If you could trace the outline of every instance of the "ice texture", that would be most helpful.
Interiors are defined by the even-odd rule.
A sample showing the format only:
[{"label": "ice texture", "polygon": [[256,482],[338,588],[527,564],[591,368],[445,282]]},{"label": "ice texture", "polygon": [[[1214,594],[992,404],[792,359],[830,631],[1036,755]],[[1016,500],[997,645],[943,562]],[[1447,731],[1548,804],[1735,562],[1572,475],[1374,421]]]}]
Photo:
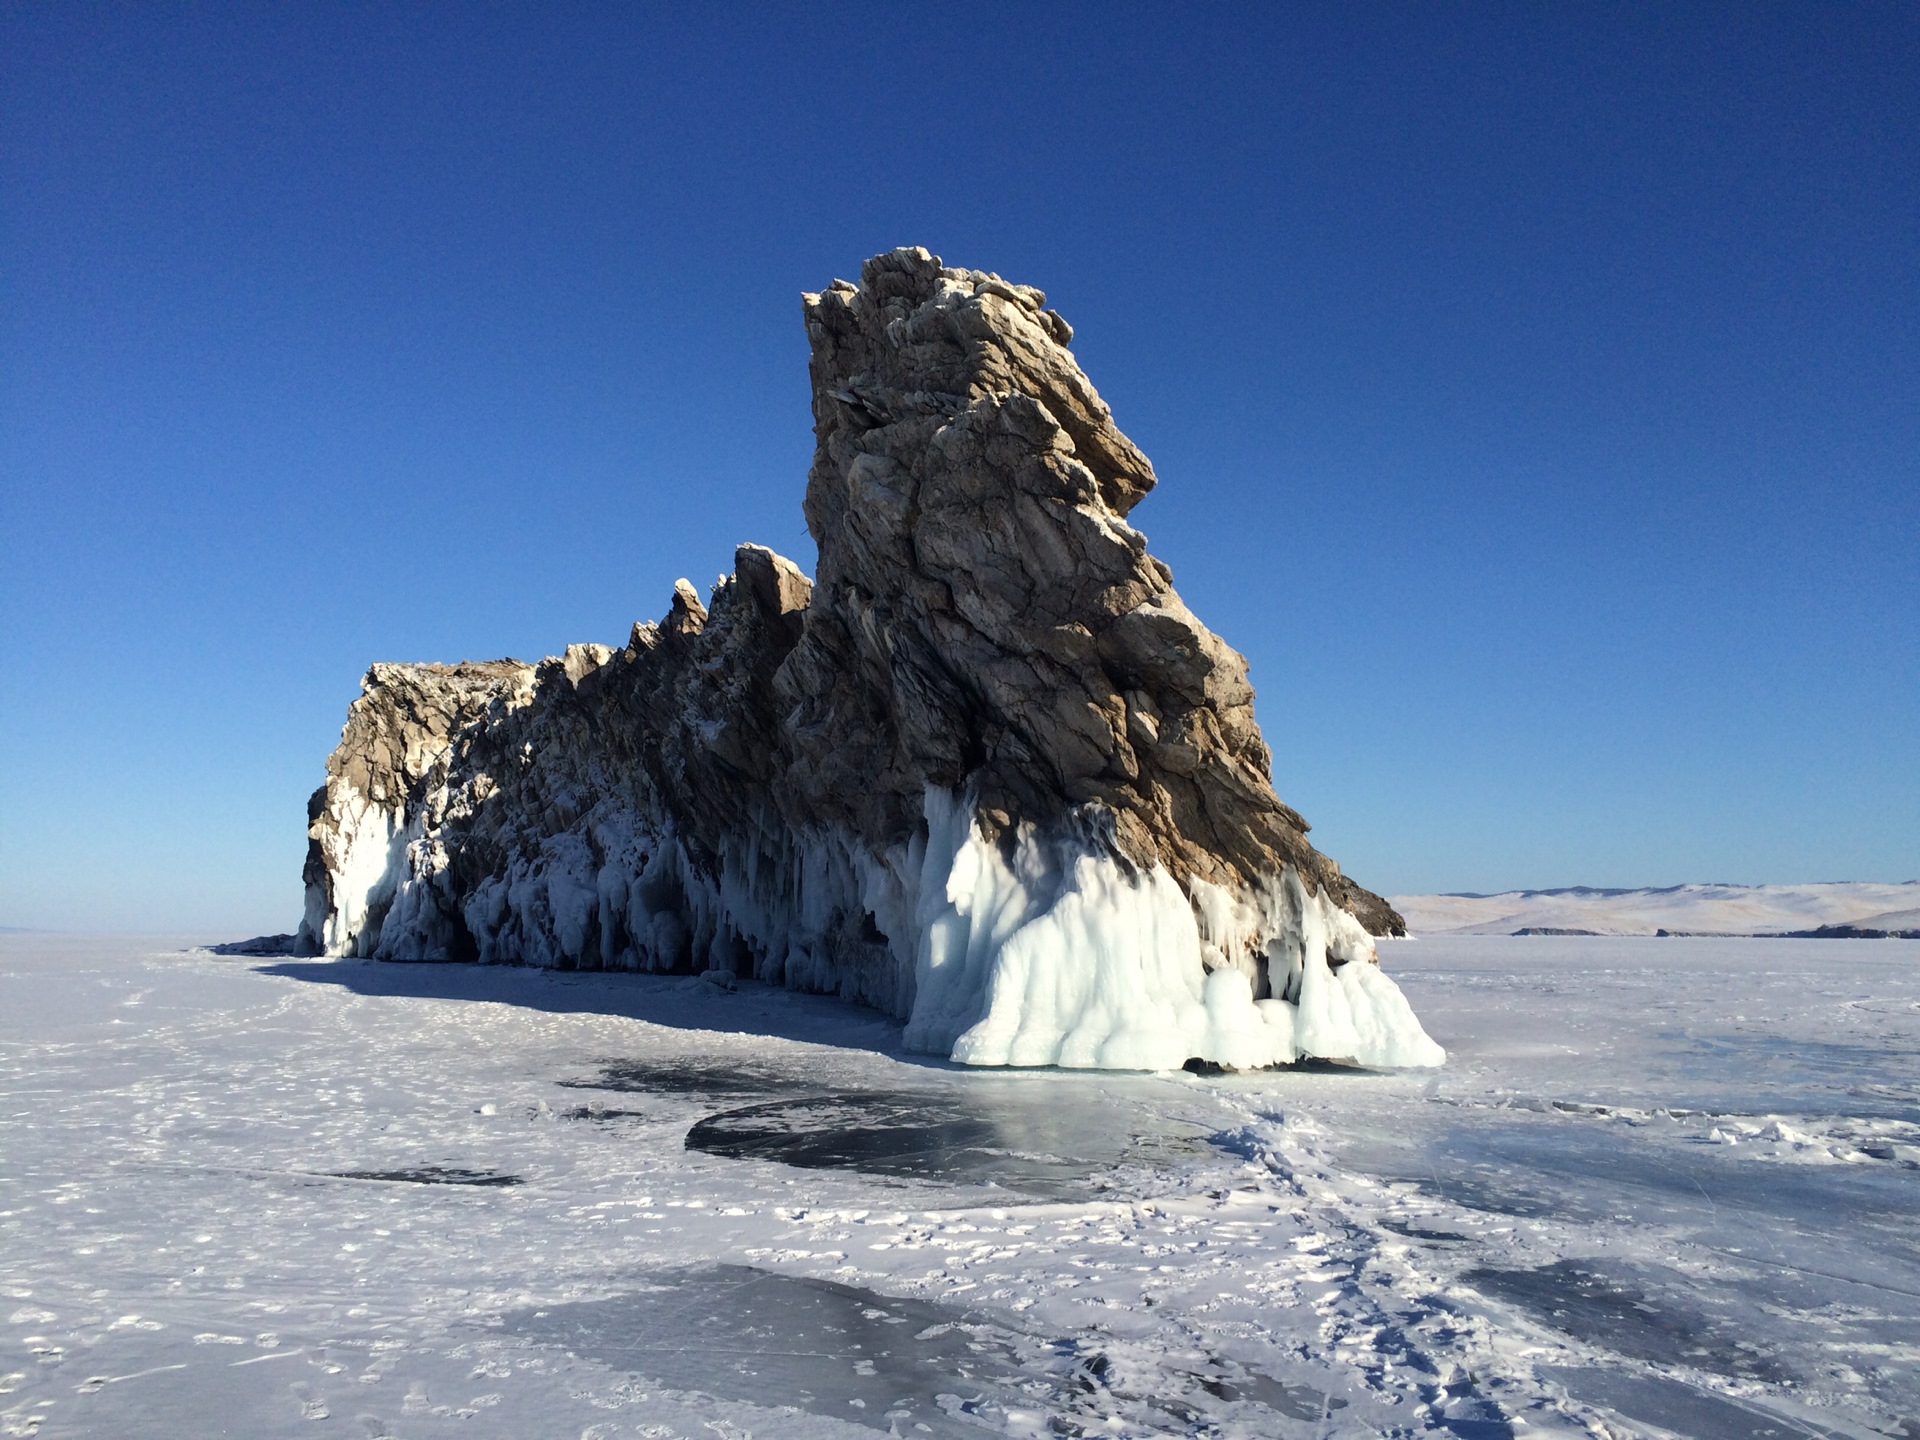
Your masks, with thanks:
[{"label": "ice texture", "polygon": [[[1308,1054],[1375,1065],[1439,1065],[1445,1052],[1427,1037],[1395,985],[1377,969],[1372,941],[1347,912],[1305,892],[1296,873],[1281,876],[1282,903],[1234,907],[1216,886],[1197,909],[1165,869],[1142,870],[1067,842],[1020,835],[1010,859],[981,833],[967,806],[931,789],[926,803],[929,835],[917,908],[916,999],[906,1043],[969,1064],[1155,1070],[1198,1058],[1236,1068],[1260,1068]],[[1202,939],[1200,916],[1238,952],[1258,943],[1267,966],[1240,968],[1222,947]],[[1254,987],[1284,960],[1287,995],[1256,1001]],[[1242,910],[1267,919],[1251,931],[1230,929]]]},{"label": "ice texture", "polygon": [[108,1436],[706,1437],[853,1440],[878,1434],[1290,1437],[1899,1436],[1920,1408],[1920,940],[1852,944],[1839,964],[1831,941],[1446,937],[1380,946],[1449,1057],[1439,1072],[1293,1068],[1223,1076],[954,1067],[899,1053],[900,1028],[873,1011],[751,983],[728,992],[690,976],[244,959],[123,938],[0,934],[0,1295],[0,1433],[77,1440]]},{"label": "ice texture", "polygon": [[[480,960],[522,959],[559,968],[693,969],[823,991],[847,991],[822,937],[848,911],[871,917],[877,966],[892,976],[865,975],[855,998],[907,996],[906,1045],[971,1065],[1156,1070],[1177,1068],[1191,1057],[1246,1070],[1313,1056],[1375,1066],[1436,1066],[1445,1061],[1392,980],[1379,971],[1372,939],[1352,916],[1287,869],[1265,895],[1241,895],[1198,881],[1194,898],[1163,868],[1140,869],[1103,844],[1098,828],[1049,836],[1023,825],[1009,844],[983,834],[971,797],[928,786],[925,838],[876,857],[848,838],[822,835],[780,857],[722,858],[718,878],[693,863],[672,834],[649,834],[632,815],[607,814],[590,844],[571,832],[550,838],[537,864],[521,863],[476,887],[462,908]],[[430,896],[445,863],[436,841],[381,825],[372,807],[341,828],[351,842],[337,879],[331,954],[400,959],[445,953],[443,909]],[[347,922],[385,910],[378,923],[355,933]]]}]

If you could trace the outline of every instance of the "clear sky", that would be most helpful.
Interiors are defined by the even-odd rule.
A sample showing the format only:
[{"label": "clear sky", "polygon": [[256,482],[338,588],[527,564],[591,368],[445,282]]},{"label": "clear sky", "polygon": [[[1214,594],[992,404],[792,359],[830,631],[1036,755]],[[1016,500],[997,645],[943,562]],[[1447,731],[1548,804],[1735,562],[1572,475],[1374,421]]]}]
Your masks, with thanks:
[{"label": "clear sky", "polygon": [[812,442],[799,296],[900,243],[1042,287],[1076,328],[1075,353],[1162,478],[1134,516],[1197,613],[1249,657],[1278,787],[1348,872],[1379,891],[1920,877],[1920,5],[748,5],[0,5],[0,924],[252,933],[297,922],[306,803],[369,661],[537,656],[663,615],[677,575],[708,584],[746,538],[814,563],[799,506]]}]

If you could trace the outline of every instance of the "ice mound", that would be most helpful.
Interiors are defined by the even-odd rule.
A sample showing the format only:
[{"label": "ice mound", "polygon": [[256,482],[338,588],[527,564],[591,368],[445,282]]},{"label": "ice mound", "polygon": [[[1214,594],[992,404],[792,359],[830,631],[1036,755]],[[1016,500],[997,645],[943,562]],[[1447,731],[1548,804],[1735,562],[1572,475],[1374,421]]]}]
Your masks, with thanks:
[{"label": "ice mound", "polygon": [[682,579],[661,622],[636,624],[625,648],[579,644],[543,661],[372,666],[311,806],[303,944],[311,953],[399,960],[451,959],[742,976],[864,1000],[906,1021],[908,1043],[973,1064],[1162,1069],[1195,1057],[1243,1068],[1314,1056],[1383,1065],[1436,1065],[1443,1058],[1377,964],[1370,934],[1402,931],[1400,916],[1306,841],[1307,823],[1275,795],[1243,658],[1197,621],[1126,516],[1156,480],[1065,348],[1073,333],[1037,290],[899,249],[805,300],[818,441],[804,508],[821,557],[815,578],[766,548],[743,544],[706,598]]},{"label": "ice mound", "polygon": [[[966,806],[934,790],[927,796],[928,844],[917,915],[916,1000],[907,1029],[907,1044],[970,1064],[1149,1070],[1176,1068],[1193,1057],[1235,1068],[1259,1068],[1315,1054],[1386,1066],[1438,1066],[1445,1054],[1424,1032],[1397,987],[1378,970],[1372,940],[1349,913],[1306,891],[1291,868],[1280,879],[1276,922],[1252,934],[1219,937],[1236,947],[1235,961],[1201,937],[1201,912],[1163,866],[1144,870],[1091,848],[1021,835],[1010,858],[982,835]],[[1261,965],[1239,963],[1253,943],[1260,946]],[[1278,994],[1255,1000],[1255,984],[1275,983]]]}]

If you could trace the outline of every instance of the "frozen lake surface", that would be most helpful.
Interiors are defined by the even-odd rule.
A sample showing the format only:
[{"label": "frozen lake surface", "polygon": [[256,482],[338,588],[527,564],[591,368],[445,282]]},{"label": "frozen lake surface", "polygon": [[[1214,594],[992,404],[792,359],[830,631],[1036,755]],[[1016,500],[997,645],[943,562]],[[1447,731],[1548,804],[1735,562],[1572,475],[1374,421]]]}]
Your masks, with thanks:
[{"label": "frozen lake surface", "polygon": [[1920,1436],[1920,942],[1452,937],[1382,945],[1383,960],[1451,1059],[1440,1072],[1366,1073],[1338,1066],[1223,1076],[974,1071],[899,1053],[897,1026],[829,1000],[664,977],[222,958],[150,941],[0,935],[0,1434],[63,1436],[665,1437],[1458,1435]]}]

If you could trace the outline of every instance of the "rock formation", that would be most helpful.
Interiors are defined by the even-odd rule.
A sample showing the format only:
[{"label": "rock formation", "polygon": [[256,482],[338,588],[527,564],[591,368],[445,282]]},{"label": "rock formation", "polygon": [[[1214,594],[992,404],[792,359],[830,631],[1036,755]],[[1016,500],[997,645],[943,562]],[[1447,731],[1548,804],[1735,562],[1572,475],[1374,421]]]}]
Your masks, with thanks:
[{"label": "rock formation", "polygon": [[743,544],[705,601],[682,579],[661,622],[636,624],[625,649],[579,644],[539,663],[374,664],[312,803],[303,944],[319,954],[742,974],[865,1002],[906,1020],[908,1044],[973,1062],[1163,1068],[1193,1057],[1248,1066],[1311,1054],[1393,1064],[1439,1063],[1440,1054],[1376,964],[1370,934],[1401,930],[1401,918],[1307,843],[1307,823],[1275,795],[1243,658],[1195,619],[1127,516],[1156,480],[1066,349],[1073,332],[1037,290],[901,248],[804,301],[817,443],[804,506],[820,559],[814,580],[767,548]]}]

